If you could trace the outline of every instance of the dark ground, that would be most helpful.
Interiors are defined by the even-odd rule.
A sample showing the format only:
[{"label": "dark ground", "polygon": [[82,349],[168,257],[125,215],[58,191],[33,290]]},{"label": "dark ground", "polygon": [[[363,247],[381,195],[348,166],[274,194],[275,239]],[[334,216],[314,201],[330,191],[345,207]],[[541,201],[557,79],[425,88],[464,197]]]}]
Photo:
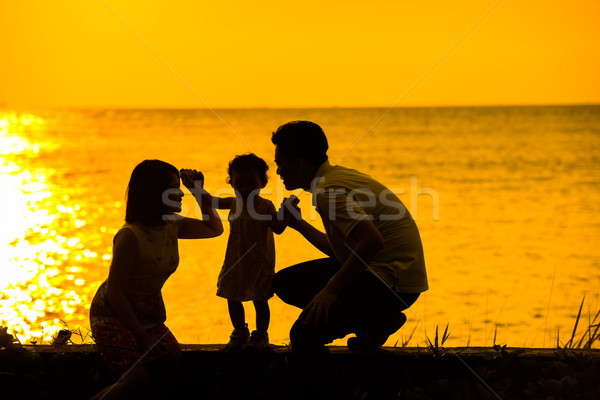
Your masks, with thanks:
[{"label": "dark ground", "polygon": [[[592,399],[600,399],[600,350],[586,350],[499,348],[441,348],[435,351],[431,348],[385,348],[381,351],[368,353],[350,353],[346,347],[331,347],[330,383],[328,391],[319,390],[321,398],[350,399]],[[301,394],[301,387],[297,381],[289,347],[277,347],[264,351],[245,351],[234,354],[223,353],[223,345],[184,345],[182,368],[167,397],[171,399],[269,399],[293,400],[316,397]],[[87,399],[112,381],[100,355],[92,345],[28,346],[0,349],[0,396],[4,399]]]}]

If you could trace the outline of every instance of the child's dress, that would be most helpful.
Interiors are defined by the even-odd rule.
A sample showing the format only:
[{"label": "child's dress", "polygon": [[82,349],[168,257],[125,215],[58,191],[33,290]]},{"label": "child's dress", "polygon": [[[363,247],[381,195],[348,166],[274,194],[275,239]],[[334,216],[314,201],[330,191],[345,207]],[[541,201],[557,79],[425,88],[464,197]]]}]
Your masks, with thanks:
[{"label": "child's dress", "polygon": [[269,224],[269,220],[257,220],[257,214],[265,218],[270,218],[269,209],[274,209],[272,202],[257,195],[253,215],[246,209],[240,212],[235,210],[237,205],[235,200],[228,217],[230,224],[230,231],[224,264],[218,278],[217,288],[217,295],[226,299],[236,301],[246,301],[253,300],[264,301],[272,297],[271,282],[274,273],[275,259],[274,236]]}]

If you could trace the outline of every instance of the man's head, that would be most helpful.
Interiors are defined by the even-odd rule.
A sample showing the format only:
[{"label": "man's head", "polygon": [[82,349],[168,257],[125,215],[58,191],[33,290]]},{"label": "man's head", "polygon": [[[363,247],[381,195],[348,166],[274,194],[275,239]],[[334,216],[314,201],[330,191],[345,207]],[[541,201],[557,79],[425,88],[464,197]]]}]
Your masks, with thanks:
[{"label": "man's head", "polygon": [[321,127],[313,122],[307,121],[293,121],[280,126],[272,135],[272,143],[276,146],[275,153],[275,161],[278,167],[276,172],[282,177],[286,189],[291,190],[299,188],[308,189],[317,169],[322,163],[328,159],[327,154],[328,146],[327,139]]}]

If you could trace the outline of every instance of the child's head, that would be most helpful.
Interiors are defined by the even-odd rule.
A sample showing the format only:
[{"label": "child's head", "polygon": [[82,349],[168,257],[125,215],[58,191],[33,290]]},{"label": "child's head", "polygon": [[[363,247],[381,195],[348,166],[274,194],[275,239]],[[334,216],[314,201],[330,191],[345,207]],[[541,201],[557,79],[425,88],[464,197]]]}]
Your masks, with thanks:
[{"label": "child's head", "polygon": [[264,160],[252,153],[248,154],[238,155],[229,163],[228,172],[228,177],[227,182],[237,191],[243,194],[258,189],[264,188],[266,185],[268,180],[267,175],[268,166]]}]

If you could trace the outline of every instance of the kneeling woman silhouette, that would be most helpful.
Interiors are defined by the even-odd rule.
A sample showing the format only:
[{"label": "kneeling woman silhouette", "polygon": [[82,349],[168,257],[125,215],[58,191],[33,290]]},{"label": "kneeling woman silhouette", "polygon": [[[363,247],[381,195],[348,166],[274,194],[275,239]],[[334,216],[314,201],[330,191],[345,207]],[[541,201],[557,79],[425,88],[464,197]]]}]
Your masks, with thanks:
[{"label": "kneeling woman silhouette", "polygon": [[[210,238],[220,235],[223,231],[221,220],[211,205],[210,196],[203,188],[203,175],[195,170],[182,170],[181,174],[174,166],[159,160],[145,160],[133,169],[127,191],[126,222],[114,237],[113,255],[108,278],[99,288],[91,304],[90,319],[93,338],[110,370],[119,378],[118,382],[106,388],[96,395],[93,399],[134,398],[159,393],[167,387],[179,364],[181,353],[179,344],[169,329],[165,326],[166,314],[161,292],[163,284],[176,269],[179,261],[178,239]],[[201,220],[179,216],[183,192],[180,188],[180,180],[194,195],[205,217]]]}]

